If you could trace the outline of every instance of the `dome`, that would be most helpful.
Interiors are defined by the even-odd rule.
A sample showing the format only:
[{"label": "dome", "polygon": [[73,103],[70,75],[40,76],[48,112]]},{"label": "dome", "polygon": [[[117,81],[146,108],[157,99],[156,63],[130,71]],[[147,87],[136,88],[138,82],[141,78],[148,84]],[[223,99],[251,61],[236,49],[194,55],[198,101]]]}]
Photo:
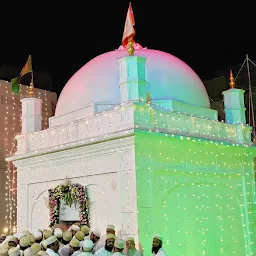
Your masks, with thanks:
[{"label": "dome", "polygon": [[[57,103],[55,116],[63,115],[83,108],[92,103],[97,103],[120,104],[119,71],[118,59],[127,56],[127,51],[121,48],[117,50],[105,53],[94,58],[86,64],[72,76],[63,89],[60,95]],[[209,108],[210,106],[209,98],[203,83],[194,71],[185,63],[176,57],[165,52],[140,47],[136,49],[134,55],[146,58],[146,79],[148,83],[147,89],[151,96],[152,100],[171,99],[202,107]]]}]

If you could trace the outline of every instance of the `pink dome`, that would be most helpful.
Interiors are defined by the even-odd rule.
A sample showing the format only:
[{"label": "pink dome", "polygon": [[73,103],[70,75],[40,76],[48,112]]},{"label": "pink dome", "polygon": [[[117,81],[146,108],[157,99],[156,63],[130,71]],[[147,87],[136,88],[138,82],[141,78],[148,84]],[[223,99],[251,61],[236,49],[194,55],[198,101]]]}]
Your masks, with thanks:
[{"label": "pink dome", "polygon": [[[119,73],[118,59],[127,56],[127,52],[123,49],[119,49],[114,51],[108,52],[98,56],[90,61],[86,64],[72,76],[63,89],[58,100],[55,116],[59,116],[81,109],[92,103],[107,102],[113,104],[120,104]],[[148,84],[148,90],[153,100],[164,99],[172,99],[198,106],[209,108],[210,106],[209,98],[203,83],[197,75],[189,66],[179,59],[172,55],[161,51],[148,49],[139,47],[139,49],[135,50],[135,55],[146,58],[146,77]]]}]

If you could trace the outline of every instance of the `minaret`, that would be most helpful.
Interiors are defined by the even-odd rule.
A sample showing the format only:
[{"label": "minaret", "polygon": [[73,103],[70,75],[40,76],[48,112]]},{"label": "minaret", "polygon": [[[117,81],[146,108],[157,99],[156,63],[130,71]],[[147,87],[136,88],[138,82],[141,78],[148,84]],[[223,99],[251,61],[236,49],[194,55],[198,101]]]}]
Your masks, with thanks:
[{"label": "minaret", "polygon": [[131,5],[130,3],[127,14],[126,20],[122,42],[122,44],[127,50],[129,56],[122,58],[118,60],[119,66],[119,72],[120,78],[119,82],[120,90],[120,99],[121,103],[132,101],[141,101],[146,102],[147,84],[145,74],[145,66],[146,58],[137,56],[134,56],[134,42],[135,30],[134,28],[135,22]]},{"label": "minaret", "polygon": [[224,103],[225,119],[226,123],[233,124],[245,124],[246,122],[245,111],[246,109],[244,105],[244,90],[235,88],[235,83],[232,71],[230,69],[230,80],[229,84],[231,88],[226,91],[222,92],[224,99]]},{"label": "minaret", "polygon": [[34,97],[34,92],[33,75],[33,71],[32,73],[32,77],[31,82],[29,88],[29,97],[21,100],[22,104],[22,131],[23,135],[25,133],[38,131],[42,129],[42,100]]}]

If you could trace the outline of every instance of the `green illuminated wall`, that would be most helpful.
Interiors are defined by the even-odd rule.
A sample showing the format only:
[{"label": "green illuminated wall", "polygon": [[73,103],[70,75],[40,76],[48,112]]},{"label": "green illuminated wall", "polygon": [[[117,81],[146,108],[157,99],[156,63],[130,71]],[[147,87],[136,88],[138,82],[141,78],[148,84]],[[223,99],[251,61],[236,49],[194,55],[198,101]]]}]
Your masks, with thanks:
[{"label": "green illuminated wall", "polygon": [[163,246],[171,256],[197,256],[202,255],[213,256],[224,255],[228,256],[235,255],[241,256],[256,254],[255,241],[255,206],[254,165],[255,148],[243,146],[234,146],[218,142],[201,140],[179,136],[135,130],[135,141],[137,194],[139,237],[140,242],[144,248],[144,255],[150,255],[152,237],[153,233],[161,233],[164,238]]}]

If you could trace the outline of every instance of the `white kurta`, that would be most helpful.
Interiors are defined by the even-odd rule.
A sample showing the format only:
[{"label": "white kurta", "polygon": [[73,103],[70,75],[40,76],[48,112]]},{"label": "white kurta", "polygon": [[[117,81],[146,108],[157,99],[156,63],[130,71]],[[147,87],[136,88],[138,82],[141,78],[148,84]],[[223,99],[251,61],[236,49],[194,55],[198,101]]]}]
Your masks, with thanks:
[{"label": "white kurta", "polygon": [[96,256],[108,256],[113,255],[113,252],[110,252],[105,249],[106,248],[102,248],[98,250],[93,254]]},{"label": "white kurta", "polygon": [[46,253],[48,253],[49,256],[58,256],[60,255],[52,250],[53,249],[47,248]]},{"label": "white kurta", "polygon": [[164,248],[160,248],[157,254],[153,253],[153,255],[158,256],[168,256],[168,254],[162,249]]},{"label": "white kurta", "polygon": [[112,255],[115,256],[122,256],[124,255],[120,252],[116,252]]}]

